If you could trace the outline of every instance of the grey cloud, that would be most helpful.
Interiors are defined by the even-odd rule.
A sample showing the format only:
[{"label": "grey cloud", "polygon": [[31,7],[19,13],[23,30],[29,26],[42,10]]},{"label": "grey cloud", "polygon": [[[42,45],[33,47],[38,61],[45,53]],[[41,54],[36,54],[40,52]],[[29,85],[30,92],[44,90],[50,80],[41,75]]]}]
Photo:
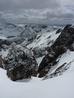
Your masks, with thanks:
[{"label": "grey cloud", "polygon": [[6,10],[11,9],[19,9],[23,8],[28,9],[39,9],[50,8],[54,9],[52,8],[57,8],[59,5],[57,0],[0,0],[0,10],[4,10],[8,9]]},{"label": "grey cloud", "polygon": [[[73,0],[0,0],[0,12],[1,10],[4,11],[6,10],[7,13],[8,10],[12,10],[13,11],[12,15],[11,13],[8,13],[8,16],[7,14],[2,16],[9,18],[7,17],[12,17],[9,19],[13,18],[13,20],[15,19],[19,20],[23,20],[23,19],[28,21],[31,22],[43,22],[58,23],[70,23],[74,21],[74,12],[73,14],[74,10],[74,5]],[[16,14],[13,12],[17,12],[17,14]]]}]

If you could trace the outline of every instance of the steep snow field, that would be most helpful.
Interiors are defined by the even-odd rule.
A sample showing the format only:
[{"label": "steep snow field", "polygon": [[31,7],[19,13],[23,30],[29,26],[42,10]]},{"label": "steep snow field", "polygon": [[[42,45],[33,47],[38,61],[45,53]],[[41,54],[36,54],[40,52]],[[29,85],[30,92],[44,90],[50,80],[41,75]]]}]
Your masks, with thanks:
[{"label": "steep snow field", "polygon": [[[74,98],[74,77],[73,79],[74,75],[74,62],[73,62],[70,64],[70,68],[64,73],[63,74],[63,75],[50,79],[44,80],[36,78],[33,77],[31,80],[25,80],[14,82],[13,82],[9,79],[8,79],[6,75],[6,71],[5,71],[2,69],[0,69],[0,89],[1,87],[0,92],[0,98]],[[68,63],[71,61],[73,61],[74,54],[74,52],[67,51],[65,54],[64,53],[60,59],[59,63],[58,63],[59,65],[65,63],[65,62]]]},{"label": "steep snow field", "polygon": [[34,48],[37,47],[41,48],[46,47],[49,45],[50,46],[53,44],[60,34],[61,33],[56,34],[56,31],[58,30],[53,30],[50,32],[46,32],[46,31],[38,34],[37,38],[30,44],[26,47],[30,48]]}]

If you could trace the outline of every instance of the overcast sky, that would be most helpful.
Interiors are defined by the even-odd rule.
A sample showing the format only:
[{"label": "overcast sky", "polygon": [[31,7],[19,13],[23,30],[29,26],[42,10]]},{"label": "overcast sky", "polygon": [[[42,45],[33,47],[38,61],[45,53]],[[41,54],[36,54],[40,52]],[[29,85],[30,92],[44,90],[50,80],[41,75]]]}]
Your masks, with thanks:
[{"label": "overcast sky", "polygon": [[[38,19],[44,19],[45,21],[47,20],[48,22],[48,20],[52,22],[54,21],[63,22],[73,22],[74,20],[74,0],[0,0],[0,11],[5,11],[12,10],[14,13],[15,9],[16,11],[18,10],[19,12],[20,8],[22,11],[22,9],[26,10],[24,13],[24,15],[25,17],[31,19],[29,20]],[[18,16],[21,17],[23,16]]]},{"label": "overcast sky", "polygon": [[19,8],[32,9],[42,9],[47,8],[54,9],[55,7],[55,9],[62,6],[70,6],[71,7],[72,5],[72,8],[74,4],[74,0],[0,0],[0,10],[4,10],[9,9]]}]

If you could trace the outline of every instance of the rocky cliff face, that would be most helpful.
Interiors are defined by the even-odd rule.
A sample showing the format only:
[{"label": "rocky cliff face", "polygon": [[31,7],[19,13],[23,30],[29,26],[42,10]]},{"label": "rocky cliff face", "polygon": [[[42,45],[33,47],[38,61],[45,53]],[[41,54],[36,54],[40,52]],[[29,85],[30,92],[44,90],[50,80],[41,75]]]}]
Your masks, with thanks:
[{"label": "rocky cliff face", "polygon": [[57,61],[56,61],[59,56],[60,56],[68,50],[68,49],[73,50],[74,50],[73,46],[72,46],[74,42],[74,29],[71,25],[67,25],[62,31],[60,35],[52,46],[47,49],[48,53],[46,56],[45,54],[45,56],[40,64],[39,69],[38,68],[39,77],[43,77],[44,76],[49,72],[51,68],[57,64]]}]

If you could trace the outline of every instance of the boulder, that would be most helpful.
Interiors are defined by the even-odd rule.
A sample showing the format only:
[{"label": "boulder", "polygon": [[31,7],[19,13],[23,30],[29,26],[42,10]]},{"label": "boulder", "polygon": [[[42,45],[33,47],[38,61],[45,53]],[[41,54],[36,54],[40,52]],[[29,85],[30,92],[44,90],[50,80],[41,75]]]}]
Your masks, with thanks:
[{"label": "boulder", "polygon": [[9,53],[8,53],[7,57],[4,58],[5,62],[4,60],[5,68],[7,70],[7,74],[10,79],[13,80],[17,80],[22,79],[31,78],[31,76],[36,76],[37,74],[38,66],[32,51],[25,47],[19,46],[21,45],[17,45],[14,43],[12,43],[9,49]]}]

